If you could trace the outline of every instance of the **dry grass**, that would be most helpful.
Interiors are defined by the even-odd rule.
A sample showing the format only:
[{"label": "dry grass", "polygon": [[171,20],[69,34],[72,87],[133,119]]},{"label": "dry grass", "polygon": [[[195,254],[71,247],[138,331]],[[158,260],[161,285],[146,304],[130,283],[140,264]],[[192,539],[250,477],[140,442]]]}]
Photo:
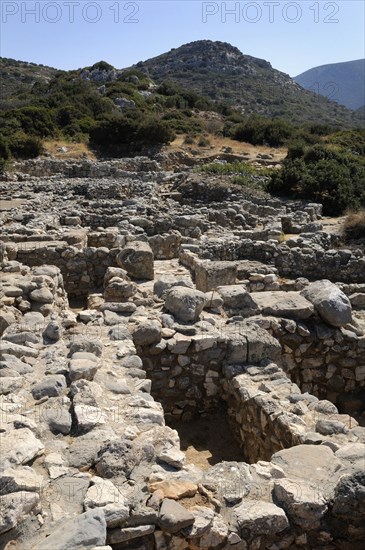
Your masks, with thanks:
[{"label": "dry grass", "polygon": [[[210,134],[209,139],[210,145],[205,148],[199,148],[199,156],[210,156],[222,153],[222,150],[226,148],[231,148],[233,155],[250,155],[250,160],[254,160],[259,153],[272,154],[274,161],[281,161],[287,156],[287,148],[274,148],[266,146],[255,146],[251,144],[234,140],[227,138]],[[166,150],[171,149],[175,150],[178,149],[188,151],[192,146],[184,143],[186,135],[178,135],[171,145],[166,147]],[[196,144],[194,148],[198,148]]]},{"label": "dry grass", "polygon": [[365,239],[365,209],[357,211],[350,211],[346,216],[342,228],[342,233],[345,240],[347,242],[355,240],[361,240]]},{"label": "dry grass", "polygon": [[[230,148],[232,154],[240,156],[245,155],[249,156],[249,162],[253,162],[259,153],[272,154],[274,162],[281,161],[287,156],[287,148],[273,148],[265,146],[255,146],[251,144],[237,141],[219,136],[209,134],[208,138],[210,143],[205,146],[198,146],[199,136],[197,136],[194,144],[184,144],[186,135],[178,135],[176,139],[169,145],[163,147],[166,152],[180,150],[190,155],[192,148],[198,151],[198,155],[191,155],[196,159],[205,157],[209,158],[213,156],[221,154],[226,148]],[[64,140],[46,140],[43,145],[47,153],[51,154],[53,158],[64,159],[74,159],[87,158],[96,161],[96,157],[86,144],[82,143],[75,143]],[[66,147],[66,152],[61,150]]]},{"label": "dry grass", "polygon": [[[64,159],[74,159],[87,158],[92,160],[96,160],[95,156],[90,150],[86,144],[82,143],[75,143],[63,140],[48,140],[43,143],[46,152],[51,154],[53,158]],[[68,149],[65,152],[61,150],[63,148]]]}]

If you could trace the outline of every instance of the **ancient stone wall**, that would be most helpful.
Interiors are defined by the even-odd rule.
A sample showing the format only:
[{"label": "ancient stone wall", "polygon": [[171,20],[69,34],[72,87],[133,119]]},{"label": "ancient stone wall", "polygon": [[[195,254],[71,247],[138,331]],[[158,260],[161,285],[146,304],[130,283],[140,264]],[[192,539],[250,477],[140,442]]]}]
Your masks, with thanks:
[{"label": "ancient stone wall", "polygon": [[[157,162],[146,159],[126,159],[103,163],[45,160],[24,162],[24,173],[12,173],[0,186],[6,197],[0,251],[3,290],[0,294],[0,331],[3,336],[0,357],[0,546],[19,550],[81,547],[87,549],[200,550],[362,550],[364,538],[364,472],[365,430],[363,422],[365,304],[363,252],[336,248],[336,238],[319,228],[320,207],[252,197],[246,188],[242,194],[226,185],[222,204],[201,203],[207,183],[192,185],[186,174],[155,172],[163,159],[155,157]],[[202,415],[204,428],[210,425],[216,442],[208,441],[200,423],[198,443],[184,436],[198,415]],[[227,459],[217,447],[225,446],[231,434],[238,442]],[[84,304],[76,303],[77,313],[69,309],[67,297],[87,297]],[[347,281],[339,286],[321,280],[309,288],[311,277]],[[196,201],[184,202],[184,191],[197,191]],[[281,230],[297,234],[281,244]],[[37,174],[60,174],[36,179]],[[214,420],[224,414],[222,426]]]},{"label": "ancient stone wall", "polygon": [[64,284],[70,298],[77,297],[85,297],[99,288],[102,288],[106,270],[110,266],[115,265],[115,258],[119,249],[114,249],[110,250],[103,247],[90,247],[79,249],[70,246],[58,247],[43,246],[40,242],[38,246],[29,250],[24,247],[20,248],[16,255],[17,260],[29,266],[39,266],[45,263],[57,266],[60,269],[64,279]]},{"label": "ancient stone wall", "polygon": [[163,404],[166,417],[171,417],[185,421],[190,420],[197,414],[208,412],[217,408],[220,404],[222,391],[221,381],[222,377],[222,367],[225,363],[243,361],[256,361],[262,358],[272,357],[278,359],[280,354],[280,347],[275,339],[266,332],[258,327],[250,327],[243,323],[231,324],[215,329],[208,323],[201,323],[192,331],[187,330],[187,334],[170,332],[168,329],[164,331],[165,337],[156,345],[140,347],[139,353],[143,360],[144,368],[152,382],[152,391],[155,398]]},{"label": "ancient stone wall", "polygon": [[[357,253],[347,250],[317,250],[307,247],[290,247],[284,244],[278,244],[272,241],[255,241],[248,239],[239,242],[231,241],[211,244],[207,243],[199,251],[202,259],[210,259],[216,261],[256,260],[276,267],[281,276],[290,278],[303,277],[313,280],[325,278],[335,282],[340,281],[348,283],[365,283],[365,258],[361,252]],[[198,256],[187,259],[188,252],[184,250],[180,255],[181,262],[192,268],[198,260]]]},{"label": "ancient stone wall", "polygon": [[86,159],[80,159],[79,161],[58,159],[31,159],[14,164],[14,170],[26,174],[37,177],[41,177],[57,175],[62,175],[66,177],[79,177],[83,178],[102,177],[122,177],[126,175],[130,176],[134,172],[151,172],[159,169],[159,164],[155,161],[142,156],[133,158],[113,160],[97,162]]},{"label": "ancient stone wall", "polygon": [[[315,323],[302,321],[270,319],[266,318],[262,321],[269,330],[280,342],[283,350],[282,359],[283,368],[290,374],[291,379],[299,385],[302,390],[312,393],[321,399],[327,399],[340,405],[339,399],[345,400],[343,395],[365,390],[365,336],[343,328],[333,328],[319,321]],[[361,402],[357,404],[361,409]]]},{"label": "ancient stone wall", "polygon": [[[80,248],[56,241],[54,243],[32,240],[29,247],[25,241],[18,246],[7,245],[7,249],[12,250],[12,259],[16,260],[30,266],[37,266],[45,263],[59,267],[63,275],[65,287],[70,297],[85,297],[97,290],[102,288],[105,274],[108,267],[116,265],[115,259],[120,247],[124,245],[130,240],[134,240],[134,236],[127,238],[112,231],[100,232],[95,231],[88,234],[87,241],[89,246]],[[181,238],[180,233],[176,232],[171,234],[161,235],[148,239],[154,253],[155,259],[173,258],[177,256]],[[107,246],[118,245],[118,248],[107,248]],[[146,241],[145,237],[140,240]]]},{"label": "ancient stone wall", "polygon": [[337,408],[328,400],[321,400],[307,392],[302,393],[298,385],[292,382],[283,369],[272,363],[268,362],[260,365],[232,365],[223,367],[223,397],[228,403],[228,415],[237,438],[241,442],[246,461],[252,463],[262,460],[270,460],[272,455],[279,450],[301,444],[319,444],[329,440],[344,441],[351,429],[357,427],[357,422],[347,414],[339,414]]},{"label": "ancient stone wall", "polygon": [[[163,404],[166,419],[189,421],[198,415],[211,413],[216,410],[223,410],[222,403],[227,402],[229,417],[236,437],[243,447],[246,461],[269,460],[274,452],[303,443],[319,443],[326,440],[326,436],[348,433],[350,428],[356,427],[357,423],[347,415],[340,415],[337,408],[327,400],[329,392],[322,391],[321,401],[309,391],[308,383],[302,388],[300,379],[297,386],[291,370],[291,380],[285,370],[269,361],[273,357],[279,360],[280,347],[266,337],[266,347],[258,344],[264,340],[264,334],[259,327],[240,323],[233,324],[220,332],[208,330],[208,323],[204,328],[209,331],[190,336],[179,333],[173,335],[164,329],[165,337],[157,344],[137,348],[148,377],[152,382],[152,393],[155,399]],[[326,376],[326,365],[322,365],[318,372]],[[312,388],[319,389],[313,380]],[[277,330],[277,335],[282,336],[282,331]],[[241,344],[235,345],[237,337]],[[298,366],[297,375],[302,370]]]}]

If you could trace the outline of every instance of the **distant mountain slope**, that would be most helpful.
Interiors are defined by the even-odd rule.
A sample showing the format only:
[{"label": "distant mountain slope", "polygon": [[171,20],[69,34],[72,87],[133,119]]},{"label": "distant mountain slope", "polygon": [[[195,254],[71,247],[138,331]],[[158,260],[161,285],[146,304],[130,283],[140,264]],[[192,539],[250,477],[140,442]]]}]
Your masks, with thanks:
[{"label": "distant mountain slope", "polygon": [[343,107],[299,86],[286,74],[272,68],[271,64],[267,61],[243,54],[235,47],[227,43],[202,40],[187,44],[156,57],[137,63],[134,67],[144,72],[157,83],[167,80],[171,80],[186,88],[192,89],[212,99],[241,107],[245,114],[259,114],[271,117],[284,117],[295,123],[307,122],[336,123],[350,125],[361,119],[361,115],[353,113]]},{"label": "distant mountain slope", "polygon": [[352,61],[339,63],[329,64],[313,68],[295,77],[294,80],[305,89],[313,91],[329,98],[350,109],[356,110],[362,107],[365,102],[365,59],[361,59]]}]

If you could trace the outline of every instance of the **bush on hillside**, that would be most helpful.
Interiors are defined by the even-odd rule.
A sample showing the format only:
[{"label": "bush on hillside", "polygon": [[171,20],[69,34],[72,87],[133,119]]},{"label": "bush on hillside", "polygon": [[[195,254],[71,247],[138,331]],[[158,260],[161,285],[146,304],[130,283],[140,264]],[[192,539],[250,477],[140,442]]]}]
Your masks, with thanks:
[{"label": "bush on hillside", "polygon": [[184,133],[198,134],[202,131],[203,125],[201,121],[197,118],[191,115],[191,111],[186,110],[180,111],[176,110],[172,110],[167,112],[163,115],[161,120],[167,123],[170,128],[175,132],[179,134]]},{"label": "bush on hillside", "polygon": [[344,149],[348,152],[356,155],[360,155],[365,156],[365,129],[358,129],[354,130],[347,130],[338,132],[334,134],[330,135],[326,138],[326,142],[330,143],[336,146],[338,146]]},{"label": "bush on hillside", "polygon": [[348,208],[359,208],[365,206],[365,163],[363,159],[340,151],[332,150],[322,145],[316,145],[311,147],[303,148],[299,146],[289,149],[288,156],[284,161],[281,170],[273,173],[268,188],[269,192],[279,195],[306,199],[322,203],[325,215],[340,215]]},{"label": "bush on hillside", "polygon": [[347,242],[354,240],[365,239],[365,209],[362,209],[358,211],[352,211],[348,213],[345,219],[342,229],[342,233],[345,240]]},{"label": "bush on hillside", "polygon": [[210,146],[210,140],[205,136],[201,136],[198,141],[198,146],[201,147],[206,147]]},{"label": "bush on hillside", "polygon": [[98,70],[109,71],[114,69],[114,67],[108,63],[102,60],[102,61],[97,62],[90,67],[88,68],[91,70]]},{"label": "bush on hillside", "polygon": [[157,118],[152,116],[146,119],[142,119],[137,116],[135,118],[124,116],[115,116],[98,123],[90,130],[90,142],[92,145],[106,149],[121,145],[143,144],[148,145],[162,144],[167,143],[174,139],[174,133],[167,123]]},{"label": "bush on hillside", "polygon": [[10,156],[10,151],[9,147],[8,142],[4,137],[0,135],[0,158],[6,160],[8,160]]},{"label": "bush on hillside", "polygon": [[167,123],[161,120],[151,117],[143,122],[139,127],[136,133],[136,138],[137,142],[150,145],[161,144],[169,143],[176,137],[174,132]]},{"label": "bush on hillside", "polygon": [[118,117],[112,117],[109,119],[104,120],[100,122],[91,130],[90,137],[90,144],[107,148],[111,146],[123,144],[133,141],[137,130],[137,122],[130,118],[123,116]]},{"label": "bush on hillside", "polygon": [[29,136],[25,134],[17,134],[13,136],[9,142],[9,146],[12,156],[17,159],[25,159],[36,158],[42,153],[43,149],[42,143],[40,139],[33,136]]},{"label": "bush on hillside", "polygon": [[18,120],[24,132],[40,138],[45,137],[52,136],[55,134],[56,128],[55,122],[51,111],[47,108],[35,106],[28,106],[13,110],[11,115]]},{"label": "bush on hillside", "polygon": [[260,145],[267,144],[274,147],[282,146],[292,138],[295,132],[294,127],[286,121],[279,119],[272,120],[266,119],[260,117],[252,116],[244,122],[232,127],[231,131],[233,139],[250,143],[254,145]]}]

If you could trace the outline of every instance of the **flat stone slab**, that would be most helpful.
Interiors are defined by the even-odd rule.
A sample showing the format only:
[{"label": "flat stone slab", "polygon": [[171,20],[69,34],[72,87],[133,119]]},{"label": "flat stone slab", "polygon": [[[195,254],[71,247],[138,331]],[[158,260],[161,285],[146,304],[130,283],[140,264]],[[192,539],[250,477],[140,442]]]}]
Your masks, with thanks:
[{"label": "flat stone slab", "polygon": [[193,514],[176,501],[169,499],[164,499],[160,508],[159,523],[161,529],[170,533],[175,533],[182,529],[191,525],[194,523],[195,517]]},{"label": "flat stone slab", "polygon": [[207,292],[217,288],[218,286],[231,285],[235,283],[237,275],[237,266],[235,262],[225,261],[208,261],[202,260],[195,266],[195,278],[196,288],[204,292]]},{"label": "flat stone slab", "polygon": [[64,550],[68,548],[76,550],[80,550],[93,549],[98,546],[104,546],[106,541],[106,522],[103,510],[97,509],[92,509],[82,514],[63,523],[63,525],[55,531],[43,542],[37,546],[37,550]]},{"label": "flat stone slab", "polygon": [[269,502],[246,499],[234,510],[235,517],[243,535],[247,530],[251,536],[268,535],[273,535],[281,532],[289,526],[289,522],[283,509]]},{"label": "flat stone slab", "polygon": [[310,530],[319,527],[319,522],[328,508],[326,501],[315,483],[304,481],[298,482],[291,479],[280,479],[274,483],[274,493],[276,500],[284,509],[292,521],[292,522],[309,531]]},{"label": "flat stone slab", "polygon": [[333,483],[338,475],[342,464],[336,457],[333,452],[328,446],[320,445],[299,445],[279,451],[272,456],[271,462],[281,467],[288,477],[310,480],[315,483],[316,482]]},{"label": "flat stone slab", "polygon": [[312,316],[314,312],[314,307],[310,302],[298,293],[293,291],[286,292],[284,291],[267,291],[265,292],[257,292],[251,293],[251,297],[263,314],[268,315],[304,320]]},{"label": "flat stone slab", "polygon": [[8,468],[17,465],[22,465],[26,464],[38,456],[43,453],[44,447],[40,440],[36,438],[31,430],[27,428],[21,428],[15,430],[13,429],[0,433],[0,445],[1,453],[0,468]]},{"label": "flat stone slab", "polygon": [[18,247],[22,253],[28,252],[32,252],[38,249],[51,247],[64,248],[68,247],[70,245],[65,241],[57,240],[51,241],[23,241],[20,243],[15,243]]}]

